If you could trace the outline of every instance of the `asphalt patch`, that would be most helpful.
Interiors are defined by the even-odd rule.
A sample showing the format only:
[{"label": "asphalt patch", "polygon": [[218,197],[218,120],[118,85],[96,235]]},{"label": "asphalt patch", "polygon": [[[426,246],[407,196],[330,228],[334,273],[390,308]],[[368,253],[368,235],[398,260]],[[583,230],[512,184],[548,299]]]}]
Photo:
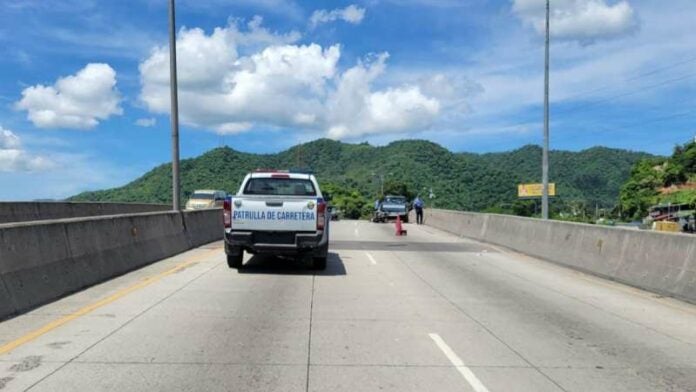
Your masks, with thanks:
[{"label": "asphalt patch", "polygon": [[15,378],[12,377],[3,377],[5,378],[0,378],[0,390],[4,389],[9,383],[11,381]]},{"label": "asphalt patch", "polygon": [[42,356],[30,356],[25,358],[19,363],[11,366],[9,370],[15,372],[25,372],[30,371],[41,366]]},{"label": "asphalt patch", "polygon": [[55,349],[60,349],[64,346],[71,343],[70,341],[59,341],[57,342],[53,342],[46,345],[49,347]]}]

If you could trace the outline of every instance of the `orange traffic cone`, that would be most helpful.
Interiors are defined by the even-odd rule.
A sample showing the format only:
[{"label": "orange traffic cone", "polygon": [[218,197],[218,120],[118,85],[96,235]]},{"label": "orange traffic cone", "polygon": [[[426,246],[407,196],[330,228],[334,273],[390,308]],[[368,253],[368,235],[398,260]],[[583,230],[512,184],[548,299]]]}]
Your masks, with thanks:
[{"label": "orange traffic cone", "polygon": [[400,216],[397,215],[396,221],[395,222],[396,232],[396,236],[399,236],[406,235],[406,230],[403,230],[402,223]]}]

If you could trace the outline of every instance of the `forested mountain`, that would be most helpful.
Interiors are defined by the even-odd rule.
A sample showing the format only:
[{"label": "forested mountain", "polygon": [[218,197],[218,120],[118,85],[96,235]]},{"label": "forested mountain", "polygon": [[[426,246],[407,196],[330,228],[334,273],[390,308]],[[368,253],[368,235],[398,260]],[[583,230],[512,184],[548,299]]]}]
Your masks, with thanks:
[{"label": "forested mountain", "polygon": [[[214,149],[196,158],[182,160],[181,165],[182,188],[185,198],[195,189],[222,189],[235,193],[245,173],[258,168],[279,168],[308,167],[313,169],[322,183],[336,196],[336,204],[351,204],[360,209],[372,202],[381,191],[380,174],[384,179],[386,193],[401,191],[412,195],[420,193],[427,198],[431,187],[436,198],[428,203],[444,208],[476,210],[493,209],[509,209],[516,200],[517,183],[540,182],[541,149],[537,146],[526,146],[510,152],[481,154],[453,153],[435,143],[418,140],[397,141],[385,146],[375,147],[366,143],[350,144],[323,139],[293,147],[280,153],[264,155],[239,152],[227,147]],[[552,151],[550,155],[550,179],[556,182],[559,196],[554,203],[559,205],[568,202],[582,203],[589,206],[615,207],[621,186],[628,178],[634,164],[650,155],[628,151],[596,147],[579,152]],[[159,166],[125,186],[106,190],[82,193],[70,199],[78,201],[170,202],[171,198],[171,171],[169,163]]]}]

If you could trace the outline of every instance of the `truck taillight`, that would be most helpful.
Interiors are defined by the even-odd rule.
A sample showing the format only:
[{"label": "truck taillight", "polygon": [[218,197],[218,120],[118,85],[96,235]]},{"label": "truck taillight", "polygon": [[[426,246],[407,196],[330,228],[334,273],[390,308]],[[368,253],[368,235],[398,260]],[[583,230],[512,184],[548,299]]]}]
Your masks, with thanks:
[{"label": "truck taillight", "polygon": [[227,228],[231,228],[232,224],[232,203],[230,198],[226,198],[224,201],[223,210],[223,217],[224,227]]},{"label": "truck taillight", "polygon": [[325,227],[326,209],[327,205],[325,201],[323,199],[319,199],[317,203],[317,222],[316,226],[317,230],[323,230]]}]

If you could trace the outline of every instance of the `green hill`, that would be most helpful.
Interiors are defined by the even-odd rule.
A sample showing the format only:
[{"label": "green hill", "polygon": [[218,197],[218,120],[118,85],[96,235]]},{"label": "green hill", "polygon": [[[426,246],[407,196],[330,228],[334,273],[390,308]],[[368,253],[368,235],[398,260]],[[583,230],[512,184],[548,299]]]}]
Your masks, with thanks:
[{"label": "green hill", "polygon": [[628,218],[639,219],[647,216],[648,208],[653,205],[670,203],[675,204],[689,204],[691,208],[696,208],[696,142],[690,142],[683,145],[676,146],[671,157],[652,157],[641,160],[632,169],[631,174],[620,193],[620,206],[624,216]]},{"label": "green hill", "polygon": [[[300,166],[313,168],[322,183],[337,197],[336,204],[354,204],[356,209],[364,210],[380,191],[379,173],[384,175],[387,194],[399,190],[413,194],[420,193],[427,196],[431,187],[435,195],[434,203],[437,207],[475,210],[498,209],[505,213],[516,202],[516,187],[518,183],[538,182],[540,178],[541,149],[537,146],[526,146],[510,152],[485,154],[453,153],[435,143],[418,140],[397,141],[385,146],[375,147],[366,143],[350,144],[323,139],[293,147],[280,153],[264,155],[244,153],[225,147],[212,150],[196,158],[182,160],[181,165],[182,188],[185,198],[195,189],[215,188],[235,193],[245,173],[257,168],[288,168]],[[550,155],[551,180],[556,182],[559,195],[553,202],[559,207],[569,202],[580,202],[590,206],[614,207],[621,187],[628,177],[634,164],[650,155],[628,151],[597,147],[579,152],[552,151]],[[80,193],[69,200],[82,201],[169,202],[171,198],[171,170],[169,164],[163,164],[123,187],[99,191]]]}]

